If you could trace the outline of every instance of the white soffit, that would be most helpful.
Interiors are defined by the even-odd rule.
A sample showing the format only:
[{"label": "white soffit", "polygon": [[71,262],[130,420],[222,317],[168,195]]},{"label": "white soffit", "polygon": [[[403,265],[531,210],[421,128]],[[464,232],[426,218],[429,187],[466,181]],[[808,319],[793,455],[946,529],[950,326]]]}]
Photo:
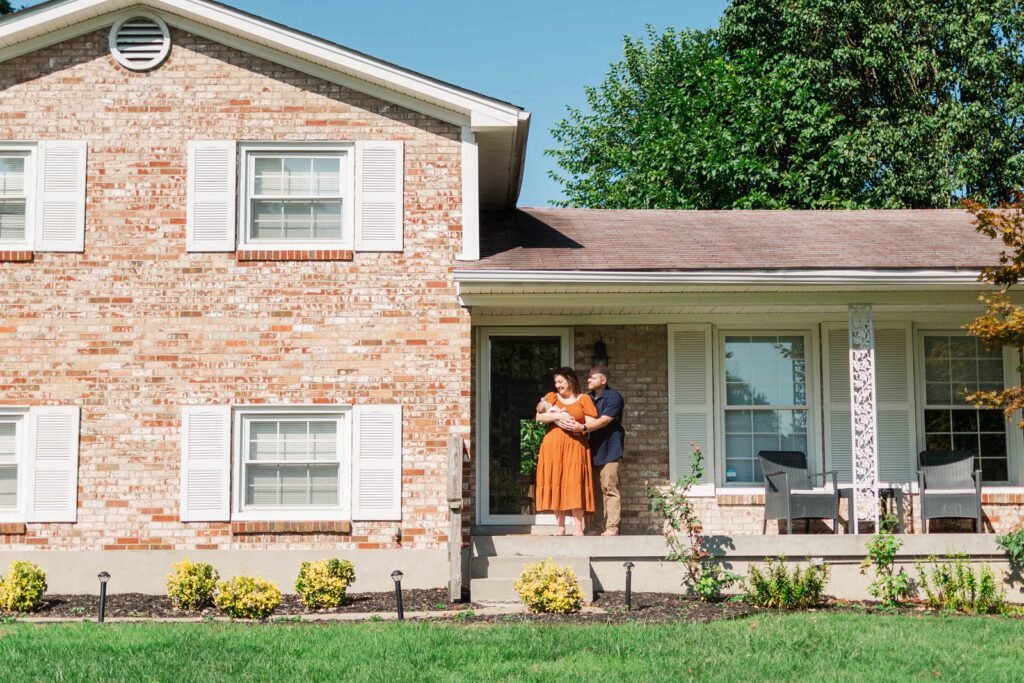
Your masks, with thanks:
[{"label": "white soffit", "polygon": [[204,0],[52,0],[0,19],[0,62],[112,25],[120,13],[130,8],[145,8],[160,11],[168,24],[301,71],[357,90],[459,126],[468,126],[484,135],[480,143],[482,173],[488,180],[486,189],[481,185],[481,201],[484,206],[513,207],[519,191],[530,114],[516,106],[433,79],[228,6]]}]

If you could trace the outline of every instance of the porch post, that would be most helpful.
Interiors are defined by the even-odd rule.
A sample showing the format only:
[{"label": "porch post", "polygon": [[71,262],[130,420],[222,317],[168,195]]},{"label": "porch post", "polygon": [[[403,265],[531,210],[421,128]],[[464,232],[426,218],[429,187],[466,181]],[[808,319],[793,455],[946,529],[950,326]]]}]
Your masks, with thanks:
[{"label": "porch post", "polygon": [[877,528],[879,505],[877,489],[878,467],[875,362],[875,348],[872,309],[871,305],[849,305],[849,329],[852,449],[854,481],[853,501],[854,505],[854,519],[850,521],[852,531],[859,534],[862,523],[872,523]]}]

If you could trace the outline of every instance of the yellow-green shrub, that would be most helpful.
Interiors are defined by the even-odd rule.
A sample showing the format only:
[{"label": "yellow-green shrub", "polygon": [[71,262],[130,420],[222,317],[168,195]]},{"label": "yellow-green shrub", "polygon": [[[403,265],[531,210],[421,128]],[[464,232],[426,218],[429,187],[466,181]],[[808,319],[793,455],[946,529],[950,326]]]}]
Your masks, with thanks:
[{"label": "yellow-green shrub", "polygon": [[343,603],[348,586],[355,582],[355,571],[353,563],[346,560],[328,559],[312,562],[302,562],[295,586],[296,591],[307,607],[320,609],[336,607]]},{"label": "yellow-green shrub", "polygon": [[217,608],[234,618],[262,619],[271,614],[281,602],[281,593],[275,584],[260,577],[241,575],[218,583],[215,601]]},{"label": "yellow-green shrub", "polygon": [[44,571],[38,566],[31,562],[25,561],[11,561],[9,568],[9,573],[0,583],[0,607],[6,610],[22,613],[38,609],[42,604],[42,599],[47,589],[46,576]]},{"label": "yellow-green shrub", "polygon": [[178,609],[192,611],[198,611],[213,603],[213,596],[219,576],[218,572],[209,563],[195,563],[186,559],[171,566],[175,570],[168,575],[166,585],[168,597],[173,605]]},{"label": "yellow-green shrub", "polygon": [[524,603],[531,611],[540,612],[567,613],[579,611],[584,598],[575,573],[571,567],[557,565],[549,558],[543,562],[527,565],[521,576],[515,583],[515,588]]}]

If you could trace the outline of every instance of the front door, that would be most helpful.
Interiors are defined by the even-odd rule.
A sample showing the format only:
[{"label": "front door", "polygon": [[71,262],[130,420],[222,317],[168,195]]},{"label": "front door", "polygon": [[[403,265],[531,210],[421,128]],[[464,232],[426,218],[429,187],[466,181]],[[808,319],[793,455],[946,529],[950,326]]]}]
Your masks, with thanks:
[{"label": "front door", "polygon": [[542,395],[553,390],[551,372],[561,366],[572,366],[571,331],[567,328],[489,328],[480,330],[480,392],[478,436],[481,448],[478,473],[479,491],[479,524],[554,524],[553,515],[536,515],[533,504],[533,488],[535,473],[524,470],[520,448],[521,421],[534,419],[536,402]]}]

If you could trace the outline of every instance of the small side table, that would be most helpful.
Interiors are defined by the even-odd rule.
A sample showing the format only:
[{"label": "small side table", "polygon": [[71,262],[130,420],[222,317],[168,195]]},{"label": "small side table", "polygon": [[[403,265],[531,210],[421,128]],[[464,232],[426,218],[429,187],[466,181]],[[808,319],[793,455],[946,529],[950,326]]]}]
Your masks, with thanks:
[{"label": "small side table", "polygon": [[[877,491],[880,499],[894,499],[896,503],[898,523],[898,534],[905,534],[903,491],[901,486],[878,486]],[[846,498],[848,502],[848,519],[847,534],[850,530],[855,522],[853,518],[854,514],[854,504],[853,487],[840,487],[838,490],[840,499]]]}]

